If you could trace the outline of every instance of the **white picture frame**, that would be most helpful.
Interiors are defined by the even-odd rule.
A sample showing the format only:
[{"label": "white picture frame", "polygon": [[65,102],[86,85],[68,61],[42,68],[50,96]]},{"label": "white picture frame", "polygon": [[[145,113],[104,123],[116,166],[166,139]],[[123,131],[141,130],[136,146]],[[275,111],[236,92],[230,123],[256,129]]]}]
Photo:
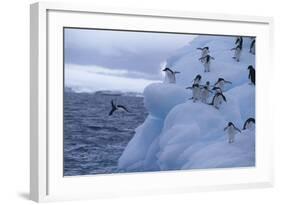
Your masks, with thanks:
[{"label": "white picture frame", "polygon": [[[267,71],[272,69],[273,31],[273,19],[269,17],[261,17],[176,11],[163,11],[113,8],[98,8],[94,5],[84,4],[58,3],[42,3],[31,4],[30,23],[30,70],[30,109],[31,129],[30,140],[30,199],[38,202],[45,201],[81,199],[149,194],[174,193],[197,191],[216,190],[273,186],[273,134],[270,130],[270,123],[273,114],[263,109],[272,104],[266,97],[270,94],[268,80],[271,74]],[[75,27],[94,27],[157,31],[170,31],[210,34],[223,34],[257,36],[257,47],[256,66],[260,68],[257,73],[256,100],[257,121],[256,156],[256,167],[252,168],[205,170],[122,174],[75,177],[63,177],[62,168],[62,129],[60,124],[62,120],[62,88],[63,84],[62,69],[62,37],[61,33],[64,26]]]}]

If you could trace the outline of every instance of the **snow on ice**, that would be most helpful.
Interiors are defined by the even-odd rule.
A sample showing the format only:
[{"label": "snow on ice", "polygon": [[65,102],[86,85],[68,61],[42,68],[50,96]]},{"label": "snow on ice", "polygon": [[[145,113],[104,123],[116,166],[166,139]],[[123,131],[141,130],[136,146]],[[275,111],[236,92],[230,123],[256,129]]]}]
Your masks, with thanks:
[{"label": "snow on ice", "polygon": [[[255,56],[249,53],[251,38],[243,38],[244,42],[240,62],[236,62],[233,58],[234,52],[229,49],[235,47],[235,37],[211,36],[198,36],[188,45],[177,51],[174,56],[167,59],[166,66],[181,73],[176,76],[176,84],[160,83],[154,83],[147,86],[144,91],[144,104],[148,111],[149,115],[143,124],[138,127],[134,136],[127,146],[119,160],[119,169],[125,171],[146,171],[215,168],[240,167],[251,166],[255,166],[255,129],[242,130],[244,122],[250,117],[255,118],[255,86],[249,83],[247,67],[252,64],[255,68]],[[232,84],[226,84],[223,92],[228,102],[222,103],[219,109],[207,104],[190,100],[193,92],[184,88],[192,85],[192,81],[197,74],[203,76],[200,84],[204,85],[209,80],[212,86],[220,77],[232,82]],[[203,64],[198,60],[201,56],[201,51],[195,48],[208,46],[210,51],[210,55],[216,59],[211,61],[210,72],[204,72]],[[234,143],[229,144],[227,134],[224,130],[228,122],[232,122],[243,131],[236,135]],[[208,102],[212,100],[214,93],[211,93]]]}]

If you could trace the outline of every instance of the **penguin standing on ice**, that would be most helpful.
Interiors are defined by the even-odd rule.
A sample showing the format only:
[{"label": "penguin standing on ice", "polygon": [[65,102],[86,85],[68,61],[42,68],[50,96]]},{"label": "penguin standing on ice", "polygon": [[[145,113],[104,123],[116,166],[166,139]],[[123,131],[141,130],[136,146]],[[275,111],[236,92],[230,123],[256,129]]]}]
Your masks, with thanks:
[{"label": "penguin standing on ice", "polygon": [[232,84],[232,82],[228,81],[227,81],[223,78],[218,78],[217,82],[213,85],[216,87],[222,88],[220,89],[223,90],[224,89],[224,85],[227,84]]},{"label": "penguin standing on ice", "polygon": [[241,132],[240,133],[242,132],[236,127],[235,126],[232,122],[229,122],[227,126],[227,127],[224,128],[224,131],[227,131],[228,137],[228,143],[233,143],[234,141],[235,136],[237,132]]},{"label": "penguin standing on ice", "polygon": [[219,109],[219,107],[222,103],[224,101],[225,103],[226,101],[227,103],[226,98],[222,93],[216,93],[213,98],[211,103],[208,105],[211,105],[215,107],[217,109]]},{"label": "penguin standing on ice", "polygon": [[193,84],[192,87],[188,87],[185,89],[191,89],[192,91],[192,96],[191,100],[192,98],[194,103],[195,102],[199,100],[200,100],[201,94],[201,90],[199,84],[195,83],[197,84]]},{"label": "penguin standing on ice", "polygon": [[195,75],[197,76],[193,79],[193,82],[192,80],[193,84],[200,84],[202,77],[202,76],[198,74],[199,75]]},{"label": "penguin standing on ice", "polygon": [[251,82],[254,86],[255,84],[255,70],[253,66],[251,64],[250,66],[248,66],[249,73],[248,76],[248,80],[249,78]]},{"label": "penguin standing on ice", "polygon": [[122,111],[129,112],[126,107],[122,105],[117,105],[112,99],[111,101],[111,105],[112,107],[110,113],[109,111],[109,116],[110,116],[116,111]]},{"label": "penguin standing on ice", "polygon": [[235,47],[230,50],[234,50],[235,52],[233,57],[231,58],[235,59],[238,63],[240,60],[240,58],[242,50],[242,46],[240,44]]},{"label": "penguin standing on ice", "polygon": [[210,68],[211,60],[215,60],[216,59],[208,54],[205,56],[198,59],[202,62],[203,62],[204,68],[204,72],[210,72]]},{"label": "penguin standing on ice", "polygon": [[212,93],[212,91],[210,91],[207,85],[206,85],[202,87],[201,90],[201,100],[203,103],[207,103],[207,99],[209,98],[209,93]]},{"label": "penguin standing on ice", "polygon": [[176,71],[173,71],[169,68],[164,68],[166,69],[161,70],[165,72],[166,77],[168,81],[168,83],[176,83],[176,77],[175,75],[181,72]]},{"label": "penguin standing on ice", "polygon": [[[201,58],[203,58],[209,54],[209,47],[205,47],[201,48],[198,48],[196,49],[201,50]],[[203,63],[202,59],[201,62]]]},{"label": "penguin standing on ice", "polygon": [[243,128],[243,130],[250,129],[252,129],[254,127],[255,123],[255,119],[253,118],[248,118],[245,122]]},{"label": "penguin standing on ice", "polygon": [[254,38],[251,43],[250,45],[250,49],[249,52],[254,55],[255,55],[255,42],[256,42],[255,38]]}]

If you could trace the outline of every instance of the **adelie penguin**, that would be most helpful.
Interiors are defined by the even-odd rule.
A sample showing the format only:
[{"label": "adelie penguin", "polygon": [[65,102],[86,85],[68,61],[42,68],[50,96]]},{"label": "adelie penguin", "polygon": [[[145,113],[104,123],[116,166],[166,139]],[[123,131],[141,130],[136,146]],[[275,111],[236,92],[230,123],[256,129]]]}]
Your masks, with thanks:
[{"label": "adelie penguin", "polygon": [[218,87],[222,89],[220,90],[224,90],[224,85],[227,84],[232,84],[232,82],[228,81],[223,78],[218,78],[217,82],[213,85],[216,87]]},{"label": "adelie penguin", "polygon": [[[201,50],[201,58],[203,58],[209,54],[209,47],[205,47],[201,48],[198,48],[196,49]],[[201,62],[203,63],[202,59]]]},{"label": "adelie penguin", "polygon": [[235,136],[239,131],[241,134],[241,131],[236,127],[235,126],[232,122],[227,123],[229,124],[224,128],[224,131],[227,131],[228,137],[228,143],[233,143],[235,138]]},{"label": "adelie penguin", "polygon": [[195,101],[200,100],[201,90],[199,84],[195,83],[197,84],[193,84],[192,87],[188,87],[185,89],[191,89],[192,91],[192,98],[190,99],[193,99],[193,102],[197,102]]},{"label": "adelie penguin", "polygon": [[250,129],[252,129],[255,125],[255,119],[253,118],[248,118],[245,122],[243,128],[243,130]]},{"label": "adelie penguin", "polygon": [[112,107],[110,113],[109,111],[109,116],[111,116],[114,112],[118,111],[122,111],[129,112],[126,107],[122,105],[117,105],[112,99],[111,101],[111,105]]},{"label": "adelie penguin", "polygon": [[256,42],[255,38],[254,38],[251,43],[249,52],[254,55],[255,55],[255,42]]},{"label": "adelie penguin", "polygon": [[255,70],[253,66],[251,65],[249,66],[248,67],[248,72],[249,70],[248,78],[254,86],[255,84]]},{"label": "adelie penguin", "polygon": [[241,45],[239,45],[235,47],[230,50],[234,50],[235,52],[233,57],[232,58],[236,60],[238,63],[240,61],[240,57],[241,55],[242,49]]},{"label": "adelie penguin", "polygon": [[243,38],[244,37],[240,36],[236,38],[235,45],[241,46],[240,47],[242,51],[243,45]]},{"label": "adelie penguin", "polygon": [[222,101],[227,102],[226,97],[221,93],[216,93],[213,98],[211,103],[208,105],[211,105],[215,107],[217,109],[219,109],[220,105],[224,102]]},{"label": "adelie penguin", "polygon": [[211,60],[215,60],[215,58],[211,56],[209,54],[205,56],[198,59],[203,63],[204,67],[204,72],[210,72],[210,68]]},{"label": "adelie penguin", "polygon": [[180,73],[181,72],[171,70],[170,68],[164,68],[166,69],[161,70],[165,72],[166,77],[168,81],[168,83],[176,83],[176,77],[175,75]]}]

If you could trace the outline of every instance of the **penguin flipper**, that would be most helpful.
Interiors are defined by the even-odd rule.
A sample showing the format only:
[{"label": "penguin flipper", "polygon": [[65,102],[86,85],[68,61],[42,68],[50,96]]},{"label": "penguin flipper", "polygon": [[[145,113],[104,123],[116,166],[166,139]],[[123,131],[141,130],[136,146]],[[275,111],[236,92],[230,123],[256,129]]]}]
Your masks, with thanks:
[{"label": "penguin flipper", "polygon": [[122,108],[123,109],[127,112],[129,112],[127,108],[126,107],[121,105],[117,105],[118,108]]},{"label": "penguin flipper", "polygon": [[109,113],[108,115],[111,116],[114,112],[116,109],[112,108],[112,109]]}]

